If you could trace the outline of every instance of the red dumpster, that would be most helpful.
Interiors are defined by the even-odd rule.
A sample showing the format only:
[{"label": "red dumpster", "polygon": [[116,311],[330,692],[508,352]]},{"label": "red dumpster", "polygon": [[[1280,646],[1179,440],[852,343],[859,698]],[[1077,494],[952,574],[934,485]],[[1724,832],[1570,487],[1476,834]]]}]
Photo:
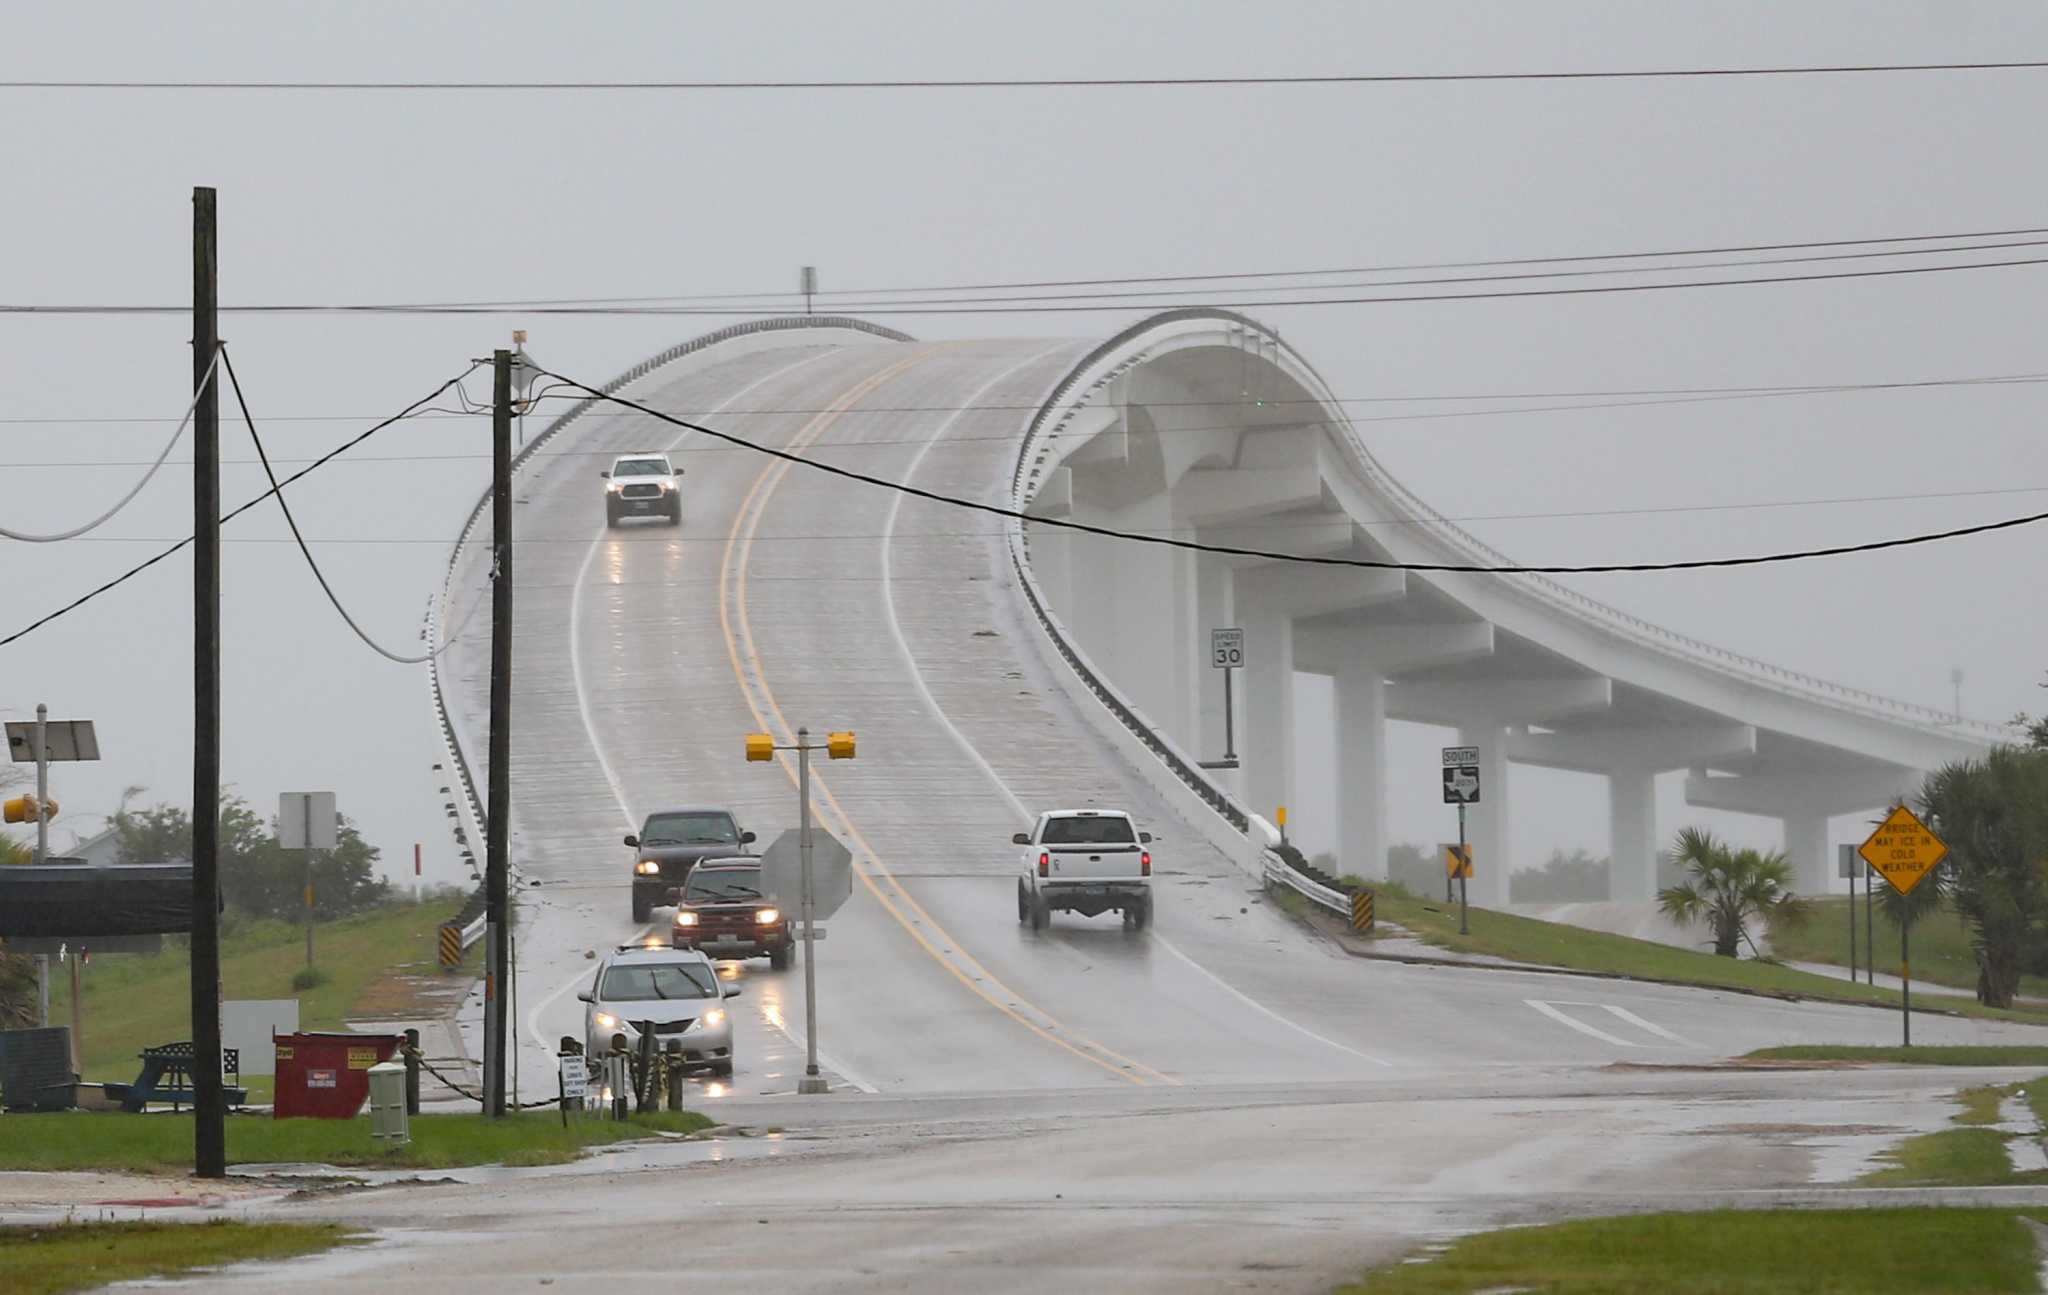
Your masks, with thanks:
[{"label": "red dumpster", "polygon": [[297,1033],[272,1036],[276,1048],[274,1118],[311,1117],[349,1120],[357,1115],[367,1100],[370,1068],[393,1057],[403,1042],[402,1035],[343,1033]]}]

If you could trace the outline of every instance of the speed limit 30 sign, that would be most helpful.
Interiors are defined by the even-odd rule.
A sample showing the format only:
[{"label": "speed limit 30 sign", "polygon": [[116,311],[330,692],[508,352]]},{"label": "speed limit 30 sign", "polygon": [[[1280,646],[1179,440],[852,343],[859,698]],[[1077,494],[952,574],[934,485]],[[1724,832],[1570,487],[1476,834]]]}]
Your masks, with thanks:
[{"label": "speed limit 30 sign", "polygon": [[1219,628],[1211,630],[1211,645],[1212,667],[1220,669],[1240,668],[1245,664],[1244,647],[1244,631],[1240,628]]}]

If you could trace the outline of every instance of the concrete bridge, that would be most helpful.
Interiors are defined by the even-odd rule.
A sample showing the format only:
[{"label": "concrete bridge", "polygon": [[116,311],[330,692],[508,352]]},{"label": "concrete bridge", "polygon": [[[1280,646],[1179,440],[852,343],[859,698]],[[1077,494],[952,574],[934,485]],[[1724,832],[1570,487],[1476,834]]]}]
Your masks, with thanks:
[{"label": "concrete bridge", "polygon": [[[1665,630],[1542,577],[1309,566],[1135,544],[1038,524],[1017,527],[1018,568],[1045,626],[1130,730],[1147,730],[1170,775],[1235,817],[1287,803],[1295,789],[1294,671],[1334,678],[1339,856],[1344,869],[1377,876],[1385,867],[1387,722],[1402,719],[1452,727],[1481,753],[1484,800],[1471,811],[1476,904],[1503,903],[1512,820],[1505,766],[1518,763],[1598,774],[1609,781],[1615,900],[1651,897],[1660,835],[1653,779],[1684,769],[1689,804],[1779,819],[1802,891],[1825,891],[1834,868],[1827,847],[1829,817],[1877,808],[1916,787],[1923,770],[1986,750],[2001,731],[1771,666]],[[1309,362],[1254,319],[1200,308],[1155,315],[1094,349],[1067,373],[1023,435],[1011,500],[1032,515],[1279,553],[1463,566],[1514,565],[1409,492],[1380,465]],[[1234,699],[1239,769],[1203,769],[1224,752],[1223,674],[1208,665],[1208,630],[1241,626],[1247,658]]]}]

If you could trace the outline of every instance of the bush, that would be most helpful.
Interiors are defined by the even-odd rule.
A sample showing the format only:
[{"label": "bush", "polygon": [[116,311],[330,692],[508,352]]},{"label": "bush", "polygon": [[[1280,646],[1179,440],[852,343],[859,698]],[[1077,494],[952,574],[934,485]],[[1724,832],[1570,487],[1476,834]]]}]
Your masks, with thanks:
[{"label": "bush", "polygon": [[291,986],[297,992],[305,992],[329,983],[331,976],[316,965],[301,968],[292,975]]}]

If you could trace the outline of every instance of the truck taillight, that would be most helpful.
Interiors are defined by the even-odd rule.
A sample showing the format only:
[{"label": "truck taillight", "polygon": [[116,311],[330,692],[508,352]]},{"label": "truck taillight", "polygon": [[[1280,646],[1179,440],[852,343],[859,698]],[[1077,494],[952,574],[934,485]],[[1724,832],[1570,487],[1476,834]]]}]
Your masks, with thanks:
[{"label": "truck taillight", "polygon": [[1045,877],[1049,876],[1049,852],[1043,852],[1039,855],[1038,862],[1038,872],[1040,877]]},{"label": "truck taillight", "polygon": [[1141,875],[1147,877],[1151,876],[1151,857],[1148,850],[1147,852],[1141,852]]}]

